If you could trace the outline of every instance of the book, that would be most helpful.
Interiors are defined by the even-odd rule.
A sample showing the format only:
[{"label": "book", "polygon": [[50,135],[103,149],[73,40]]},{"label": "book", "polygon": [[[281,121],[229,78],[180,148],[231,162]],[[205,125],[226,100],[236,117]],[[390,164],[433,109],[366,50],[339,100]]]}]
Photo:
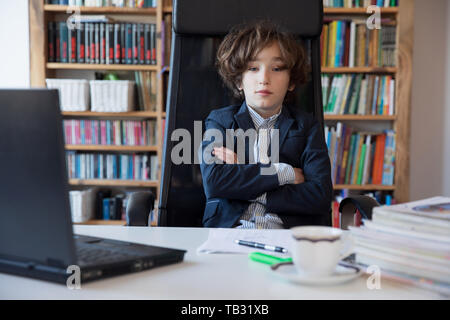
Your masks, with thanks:
[{"label": "book", "polygon": [[105,24],[100,22],[99,27],[99,63],[101,64],[105,64],[106,62],[106,39]]},{"label": "book", "polygon": [[56,27],[55,22],[49,22],[48,25],[48,44],[47,48],[48,52],[48,61],[51,62],[56,62],[56,49],[55,51],[56,43]]},{"label": "book", "polygon": [[435,197],[428,198],[421,200],[406,203],[393,205],[388,207],[384,206],[374,208],[374,212],[381,211],[407,215],[411,218],[415,219],[419,217],[431,219],[437,219],[438,224],[444,223],[447,227],[450,220],[450,198],[448,197],[437,196]]},{"label": "book", "polygon": [[342,160],[339,175],[339,179],[338,177],[337,183],[342,184],[346,183],[345,182],[346,171],[348,164],[349,160],[349,152],[350,146],[352,139],[353,134],[353,130],[350,126],[346,126],[345,131],[345,135],[343,151]]},{"label": "book", "polygon": [[126,60],[126,64],[133,64],[133,41],[132,24],[128,23],[126,23],[125,26],[125,50]]},{"label": "book", "polygon": [[116,64],[120,64],[121,62],[121,39],[121,35],[120,30],[121,24],[117,23],[115,23],[114,26],[114,63]]},{"label": "book", "polygon": [[362,176],[365,163],[366,153],[366,149],[367,145],[366,144],[362,144],[361,151],[359,158],[358,171],[356,182],[357,185],[361,185],[362,181]]},{"label": "book", "polygon": [[144,63],[145,65],[145,53],[144,34],[144,25],[142,24],[138,24],[137,26],[137,30],[138,54],[138,63],[143,65]]},{"label": "book", "polygon": [[[150,60],[152,65],[156,65],[157,61],[157,57],[156,50],[157,46],[156,45],[156,24],[150,24],[150,48],[151,56]],[[165,45],[167,46],[166,47],[168,55],[169,55],[166,60],[168,64],[169,62],[170,64],[170,43]],[[171,28],[169,28],[170,34],[168,34],[169,39],[165,42],[169,42],[171,38]],[[171,27],[171,18],[167,18],[169,22]]]},{"label": "book", "polygon": [[95,51],[95,36],[94,38],[95,31],[94,33],[95,29],[94,23],[89,23],[89,38],[90,56],[90,62],[91,64],[95,64],[96,63],[95,56],[96,58]]},{"label": "book", "polygon": [[359,171],[359,168],[361,161],[360,162],[364,138],[364,134],[359,134],[359,140],[355,150],[353,165],[351,180],[351,184],[357,184],[357,180]]},{"label": "book", "polygon": [[137,24],[133,23],[132,25],[131,23],[132,29],[132,45],[131,43],[132,49],[132,64],[137,64],[139,63],[138,58],[138,40],[137,42],[138,33]]},{"label": "book", "polygon": [[361,265],[376,265],[381,268],[382,274],[394,274],[398,280],[406,279],[429,283],[428,289],[445,288],[449,294],[450,281],[450,197],[432,197],[425,199],[394,205],[377,206],[373,208],[372,220],[363,220],[364,225],[359,228],[349,228],[355,244],[356,262]]},{"label": "book", "polygon": [[114,31],[115,25],[113,24],[107,24],[106,27],[106,64],[114,64],[115,59],[114,52],[115,48],[114,37]]},{"label": "book", "polygon": [[151,60],[150,41],[150,25],[148,24],[144,24],[144,63],[147,65],[151,64]]},{"label": "book", "polygon": [[357,134],[352,134],[351,138],[350,139],[350,147],[349,152],[347,156],[347,160],[345,176],[344,184],[349,184],[351,174],[353,167],[353,156],[355,148],[356,141],[359,140],[357,136]]},{"label": "book", "polygon": [[384,156],[385,144],[386,135],[385,134],[381,134],[376,137],[376,149],[374,157],[374,164],[372,174],[372,178],[373,184],[381,184],[382,182],[382,169]]},{"label": "book", "polygon": [[127,31],[127,26],[125,23],[121,23],[120,26],[120,36],[121,60],[121,64],[125,64],[127,63],[127,59],[126,58],[128,53],[127,52],[127,39],[126,35]]},{"label": "book", "polygon": [[394,179],[394,175],[395,153],[395,132],[392,130],[388,130],[386,134],[387,138],[387,141],[385,149],[383,168],[382,184],[387,185],[393,185]]},{"label": "book", "polygon": [[63,63],[67,63],[69,62],[68,53],[68,28],[66,22],[59,22],[59,45],[60,43],[59,56],[60,57],[59,61]]},{"label": "book", "polygon": [[68,62],[71,63],[76,63],[77,61],[77,30],[74,28],[69,28],[68,31]]},{"label": "book", "polygon": [[366,143],[365,141],[366,149],[366,153],[364,162],[364,166],[362,180],[362,184],[368,184],[369,182],[369,175],[371,163],[372,156],[371,149],[371,136],[369,133],[366,137]]},{"label": "book", "polygon": [[77,45],[76,43],[77,57],[76,62],[81,63],[85,63],[85,52],[86,54],[85,43],[86,38],[85,35],[85,24],[82,23],[77,30]]}]

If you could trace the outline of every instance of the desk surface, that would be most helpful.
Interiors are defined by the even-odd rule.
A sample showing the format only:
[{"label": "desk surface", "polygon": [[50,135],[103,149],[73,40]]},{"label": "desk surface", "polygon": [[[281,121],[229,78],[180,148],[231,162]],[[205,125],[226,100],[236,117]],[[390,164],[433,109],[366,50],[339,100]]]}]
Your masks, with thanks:
[{"label": "desk surface", "polygon": [[187,299],[191,300],[202,299],[208,300],[213,299],[235,300],[256,299],[373,299],[440,299],[438,294],[387,280],[381,280],[381,289],[369,290],[366,285],[367,276],[363,276],[351,282],[335,286],[321,287],[301,286],[284,281],[275,276],[267,265],[251,261],[244,254],[197,254],[196,249],[208,238],[208,229],[194,228],[182,228],[102,226],[74,226],[75,233],[153,245],[184,249],[188,251],[185,256],[184,262],[140,272],[97,281],[81,285],[81,290],[70,290],[66,286],[43,281],[8,275],[0,273],[0,299]]}]

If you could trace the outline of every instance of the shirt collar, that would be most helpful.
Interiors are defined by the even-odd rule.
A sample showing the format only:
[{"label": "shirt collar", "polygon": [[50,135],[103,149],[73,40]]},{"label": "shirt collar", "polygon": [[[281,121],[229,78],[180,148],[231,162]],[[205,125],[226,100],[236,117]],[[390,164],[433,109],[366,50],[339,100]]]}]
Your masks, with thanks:
[{"label": "shirt collar", "polygon": [[283,105],[280,109],[278,113],[266,119],[265,119],[261,116],[254,110],[249,106],[247,104],[247,108],[251,117],[256,128],[259,128],[263,123],[267,123],[270,126],[274,124],[278,117],[280,115],[283,108]]}]

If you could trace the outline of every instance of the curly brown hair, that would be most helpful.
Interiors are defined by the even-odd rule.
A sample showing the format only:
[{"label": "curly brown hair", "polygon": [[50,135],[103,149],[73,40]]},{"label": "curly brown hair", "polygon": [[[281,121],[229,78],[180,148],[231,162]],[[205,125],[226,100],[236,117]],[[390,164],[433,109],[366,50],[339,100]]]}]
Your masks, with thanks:
[{"label": "curly brown hair", "polygon": [[[275,40],[278,43],[282,57],[287,68],[290,72],[290,84],[301,85],[307,81],[307,75],[309,71],[309,67],[305,50],[301,44],[297,42],[294,36],[277,25],[268,20],[259,20],[253,22],[235,26],[231,30],[225,37],[218,48],[216,64],[219,74],[224,82],[236,98],[244,99],[243,93],[239,88],[242,81],[242,77],[247,68],[249,62],[255,58],[261,50],[272,44]],[[285,102],[291,101],[291,93],[289,90],[285,98]]]}]

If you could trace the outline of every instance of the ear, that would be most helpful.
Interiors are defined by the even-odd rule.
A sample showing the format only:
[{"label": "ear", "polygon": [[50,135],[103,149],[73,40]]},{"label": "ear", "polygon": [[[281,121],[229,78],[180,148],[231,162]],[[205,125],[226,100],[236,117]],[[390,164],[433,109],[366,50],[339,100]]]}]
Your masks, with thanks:
[{"label": "ear", "polygon": [[288,87],[288,91],[293,91],[295,88],[295,84],[292,84]]}]

